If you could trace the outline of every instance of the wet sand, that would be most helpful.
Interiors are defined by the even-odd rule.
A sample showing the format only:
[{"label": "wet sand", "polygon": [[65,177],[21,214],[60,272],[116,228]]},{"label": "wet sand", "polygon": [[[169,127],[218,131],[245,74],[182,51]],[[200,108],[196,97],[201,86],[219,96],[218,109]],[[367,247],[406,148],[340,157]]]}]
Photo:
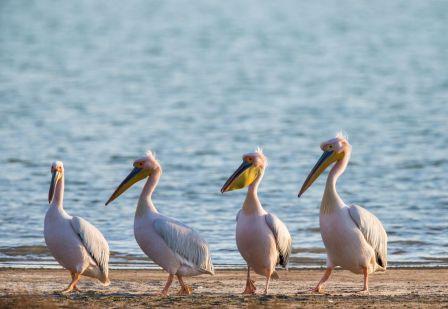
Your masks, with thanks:
[{"label": "wet sand", "polygon": [[301,270],[279,271],[280,279],[272,282],[269,296],[260,295],[264,285],[264,277],[254,276],[259,294],[251,296],[241,295],[245,282],[245,270],[218,270],[216,275],[187,278],[187,282],[193,287],[192,296],[177,296],[178,283],[173,284],[168,297],[157,296],[157,292],[163,288],[167,275],[161,271],[153,270],[111,270],[112,284],[108,287],[104,287],[98,282],[84,277],[78,286],[83,290],[65,295],[58,292],[67,286],[70,277],[67,271],[59,270],[37,269],[0,269],[0,308],[9,307],[70,307],[121,308],[129,306],[136,307],[251,307],[259,306],[270,307],[322,307],[326,306],[349,307],[392,307],[427,308],[448,307],[448,269],[435,268],[431,269],[393,269],[383,273],[377,273],[371,276],[369,296],[358,293],[362,286],[362,276],[352,274],[347,271],[336,270],[327,285],[325,294],[316,294],[308,291],[314,286],[322,274],[322,270]]}]

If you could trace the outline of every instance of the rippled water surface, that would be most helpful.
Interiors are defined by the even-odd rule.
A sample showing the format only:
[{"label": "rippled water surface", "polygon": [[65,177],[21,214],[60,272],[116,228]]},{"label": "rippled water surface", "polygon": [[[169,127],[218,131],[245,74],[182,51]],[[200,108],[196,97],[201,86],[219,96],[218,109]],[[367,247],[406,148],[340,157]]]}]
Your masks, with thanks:
[{"label": "rippled water surface", "polygon": [[97,226],[110,242],[114,267],[146,267],[150,265],[133,238],[133,216],[141,184],[134,187],[109,206],[104,208],[104,202],[132,167],[132,161],[150,148],[156,151],[165,171],[154,196],[154,202],[161,212],[178,218],[200,231],[210,243],[215,263],[222,266],[243,265],[234,240],[235,216],[243,201],[245,190],[221,195],[218,190],[240,162],[242,154],[260,145],[270,160],[259,194],[264,207],[285,221],[293,236],[293,267],[324,265],[325,252],[319,231],[318,214],[326,174],[319,179],[301,199],[297,198],[298,189],[320,154],[319,144],[341,128],[348,133],[353,149],[350,165],[338,184],[338,189],[345,202],[363,205],[380,218],[389,234],[389,257],[392,265],[448,265],[448,161],[447,157],[448,133],[448,1],[281,1],[18,1],[0,2],[0,265],[56,266],[44,247],[43,228],[50,177],[50,163],[57,159],[64,161],[66,173],[65,209],[70,213],[84,217]]}]

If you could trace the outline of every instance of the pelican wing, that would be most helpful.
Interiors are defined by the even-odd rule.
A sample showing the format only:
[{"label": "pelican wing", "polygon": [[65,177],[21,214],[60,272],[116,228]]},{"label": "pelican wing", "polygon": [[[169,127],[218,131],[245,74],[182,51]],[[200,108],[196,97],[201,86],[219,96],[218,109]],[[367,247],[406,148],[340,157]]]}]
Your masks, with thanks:
[{"label": "pelican wing", "polygon": [[214,267],[212,263],[210,254],[207,242],[193,229],[178,221],[167,218],[162,218],[160,219],[156,219],[153,224],[155,230],[162,238],[169,248],[188,263],[193,265],[205,273],[214,274]]},{"label": "pelican wing", "polygon": [[351,205],[349,208],[349,213],[352,219],[359,228],[368,244],[370,244],[374,250],[376,255],[376,261],[378,265],[386,269],[387,265],[387,235],[385,230],[382,224],[378,218],[374,215],[365,209],[357,205]]},{"label": "pelican wing", "polygon": [[73,229],[80,239],[89,254],[98,266],[107,279],[108,276],[109,249],[108,244],[106,240],[99,230],[87,221],[80,217],[73,217],[71,221],[71,225]]},{"label": "pelican wing", "polygon": [[276,241],[277,249],[279,253],[279,259],[278,263],[284,267],[286,267],[288,263],[292,248],[292,240],[289,232],[286,226],[278,217],[273,214],[268,213],[265,217],[267,224],[274,235]]}]

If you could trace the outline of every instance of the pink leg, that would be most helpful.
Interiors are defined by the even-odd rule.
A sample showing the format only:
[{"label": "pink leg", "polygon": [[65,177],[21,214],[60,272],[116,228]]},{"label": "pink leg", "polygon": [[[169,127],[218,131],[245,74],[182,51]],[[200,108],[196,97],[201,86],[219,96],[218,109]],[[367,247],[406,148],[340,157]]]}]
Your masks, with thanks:
[{"label": "pink leg", "polygon": [[72,279],[72,280],[70,284],[67,288],[62,291],[62,293],[68,293],[74,290],[77,284],[80,279],[80,274],[76,273],[71,273]]},{"label": "pink leg", "polygon": [[250,268],[248,265],[247,277],[246,286],[244,292],[243,290],[243,294],[255,294],[256,288],[254,284],[254,280],[251,280],[250,277]]},{"label": "pink leg", "polygon": [[[78,280],[73,287],[73,291],[74,290],[78,292],[82,291],[77,287],[77,284]],[[76,277],[75,273],[71,273],[72,280],[75,280],[75,275]]]},{"label": "pink leg", "polygon": [[369,293],[368,280],[368,270],[365,266],[363,269],[364,281],[364,285],[362,290],[360,291],[364,293]]},{"label": "pink leg", "polygon": [[181,289],[178,293],[178,295],[190,295],[192,292],[192,288],[185,284],[182,278],[182,276],[178,275],[176,275],[178,279],[180,286],[181,284]]},{"label": "pink leg", "polygon": [[318,293],[322,293],[323,291],[323,287],[324,283],[328,280],[332,272],[333,268],[334,267],[327,267],[324,274],[321,279],[317,285],[312,291]]},{"label": "pink leg", "polygon": [[266,278],[266,282],[265,286],[264,295],[267,295],[268,294],[268,290],[270,281],[270,275],[267,275]]},{"label": "pink leg", "polygon": [[168,291],[170,286],[171,286],[174,276],[175,275],[169,274],[167,281],[164,288],[160,293],[160,295],[164,296],[168,295]]}]

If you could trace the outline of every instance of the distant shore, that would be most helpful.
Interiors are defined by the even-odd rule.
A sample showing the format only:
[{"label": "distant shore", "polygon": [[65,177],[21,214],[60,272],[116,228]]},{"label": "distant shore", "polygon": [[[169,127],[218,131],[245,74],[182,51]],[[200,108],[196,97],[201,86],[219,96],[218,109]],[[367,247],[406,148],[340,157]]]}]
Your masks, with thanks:
[{"label": "distant shore", "polygon": [[[153,306],[158,307],[190,306],[209,307],[213,306],[234,307],[261,305],[269,307],[310,307],[334,305],[342,307],[352,307],[367,306],[382,307],[386,306],[401,307],[405,305],[409,307],[448,307],[448,268],[398,268],[372,275],[370,281],[370,295],[362,295],[356,292],[362,287],[362,277],[342,270],[335,271],[326,288],[326,294],[315,294],[308,291],[320,278],[323,270],[309,269],[279,271],[280,279],[272,282],[269,295],[241,296],[245,281],[245,271],[240,269],[231,269],[219,270],[215,276],[203,276],[186,279],[192,287],[194,293],[190,296],[176,296],[178,288],[177,283],[173,284],[168,297],[162,297],[155,295],[164,285],[167,275],[159,270],[111,270],[112,284],[108,287],[103,287],[100,283],[85,277],[79,285],[83,292],[64,295],[57,293],[68,285],[70,277],[67,271],[56,269],[28,269],[0,268],[0,307],[72,307],[122,307],[126,306],[141,307]],[[254,275],[259,294],[262,290],[264,278]]]}]

